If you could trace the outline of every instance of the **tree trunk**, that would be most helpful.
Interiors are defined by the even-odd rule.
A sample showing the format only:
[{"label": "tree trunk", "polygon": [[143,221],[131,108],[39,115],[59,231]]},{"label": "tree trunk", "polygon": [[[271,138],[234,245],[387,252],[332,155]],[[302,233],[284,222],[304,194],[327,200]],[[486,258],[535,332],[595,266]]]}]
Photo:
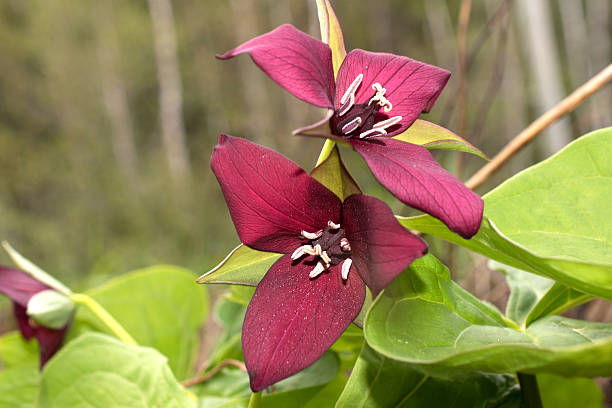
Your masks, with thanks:
[{"label": "tree trunk", "polygon": [[177,53],[177,45],[172,7],[170,0],[148,0],[152,22],[159,87],[160,124],[165,151],[171,176],[174,181],[181,185],[190,181],[190,162],[185,140],[185,134],[182,113],[182,92]]}]

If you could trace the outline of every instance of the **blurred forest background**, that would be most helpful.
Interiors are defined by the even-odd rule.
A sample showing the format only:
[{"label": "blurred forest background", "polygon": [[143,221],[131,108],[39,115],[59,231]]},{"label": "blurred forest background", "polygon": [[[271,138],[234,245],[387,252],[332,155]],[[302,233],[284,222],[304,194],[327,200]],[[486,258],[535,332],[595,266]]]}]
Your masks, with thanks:
[{"label": "blurred forest background", "polygon": [[[213,56],[286,22],[319,38],[315,0],[126,1],[0,0],[0,236],[37,264],[79,290],[129,270],[158,263],[176,264],[202,273],[213,267],[239,242],[208,162],[219,133],[226,132],[276,149],[310,170],[324,141],[291,136],[291,130],[319,119],[323,112],[292,97],[260,72],[246,55],[224,63]],[[332,2],[344,31],[346,47],[397,53],[449,69],[454,75],[427,119],[456,131],[491,156],[533,120],[612,61],[612,3],[608,0],[367,0],[337,0]],[[571,140],[591,130],[612,125],[612,87],[607,86],[518,155],[478,191],[484,193],[518,171],[551,155]],[[432,250],[451,267],[457,280],[477,295],[502,306],[508,291],[502,276],[487,269],[484,258],[430,239]],[[410,213],[379,186],[358,156],[343,148],[342,155],[365,191],[388,201],[396,213]],[[484,160],[463,154],[434,152],[440,163],[464,180],[484,164]],[[601,301],[575,312],[590,320],[612,320],[609,303]],[[0,263],[11,264],[2,253]]]}]

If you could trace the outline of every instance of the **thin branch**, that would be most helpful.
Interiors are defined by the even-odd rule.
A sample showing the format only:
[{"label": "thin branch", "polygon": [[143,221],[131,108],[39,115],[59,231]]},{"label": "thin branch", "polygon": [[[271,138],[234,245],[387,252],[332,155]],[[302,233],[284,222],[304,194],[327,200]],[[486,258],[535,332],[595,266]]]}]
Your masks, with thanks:
[{"label": "thin branch", "polygon": [[499,169],[508,160],[536,137],[540,133],[554,122],[571,112],[586,99],[605,85],[612,80],[612,64],[610,64],[596,75],[555,106],[532,123],[505,146],[495,157],[468,180],[466,184],[469,188],[474,189],[478,187]]},{"label": "thin branch", "polygon": [[244,363],[238,360],[230,359],[222,361],[216,366],[211,370],[203,375],[182,381],[181,384],[185,387],[190,387],[207,381],[213,377],[218,373],[225,367],[230,366],[236,367],[245,372],[247,371]]}]

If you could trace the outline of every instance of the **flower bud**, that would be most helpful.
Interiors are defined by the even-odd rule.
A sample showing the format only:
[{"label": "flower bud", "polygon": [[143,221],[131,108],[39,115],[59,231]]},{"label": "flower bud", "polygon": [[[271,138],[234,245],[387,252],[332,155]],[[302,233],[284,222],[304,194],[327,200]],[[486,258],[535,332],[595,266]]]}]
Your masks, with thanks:
[{"label": "flower bud", "polygon": [[27,305],[27,315],[40,325],[52,329],[60,329],[66,326],[71,318],[75,308],[74,302],[68,297],[54,290],[49,289],[39,292],[32,296]]}]

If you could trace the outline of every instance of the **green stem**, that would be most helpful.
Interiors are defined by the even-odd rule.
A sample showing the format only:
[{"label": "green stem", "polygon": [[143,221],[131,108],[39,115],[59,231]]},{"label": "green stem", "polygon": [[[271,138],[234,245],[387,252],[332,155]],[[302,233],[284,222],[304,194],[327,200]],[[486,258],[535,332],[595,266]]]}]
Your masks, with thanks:
[{"label": "green stem", "polygon": [[128,344],[137,345],[136,341],[131,336],[115,319],[112,315],[97,302],[88,295],[77,293],[71,295],[72,300],[77,304],[87,307],[92,312],[122,341]]},{"label": "green stem", "polygon": [[527,408],[542,408],[542,404],[537,382],[537,379],[535,375],[518,372],[517,371],[517,375],[521,389],[521,393],[524,405]]},{"label": "green stem", "polygon": [[325,143],[322,149],[318,159],[316,163],[315,167],[319,165],[328,157],[332,150],[335,144],[335,142],[331,139],[326,139]]},{"label": "green stem", "polygon": [[261,391],[254,393],[252,393],[249,401],[248,408],[258,408],[260,404],[261,395]]}]

